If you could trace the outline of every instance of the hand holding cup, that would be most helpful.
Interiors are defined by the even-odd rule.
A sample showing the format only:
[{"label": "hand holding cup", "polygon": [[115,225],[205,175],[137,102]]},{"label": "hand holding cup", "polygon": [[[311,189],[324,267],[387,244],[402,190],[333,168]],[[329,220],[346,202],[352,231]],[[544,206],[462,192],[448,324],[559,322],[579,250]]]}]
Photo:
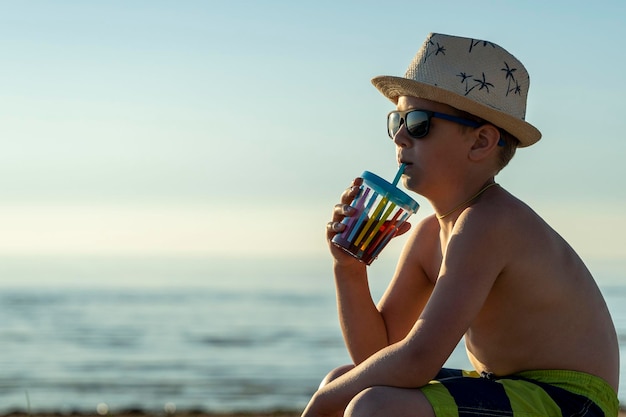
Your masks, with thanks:
[{"label": "hand holding cup", "polygon": [[404,167],[401,165],[393,184],[386,181],[371,172],[365,171],[361,177],[354,180],[352,185],[342,194],[341,203],[334,207],[332,221],[327,224],[327,239],[332,242],[331,251],[337,260],[344,255],[337,252],[333,246],[337,247],[354,258],[369,266],[392,238],[408,231],[411,225],[405,222],[410,215],[416,212],[420,205],[396,186]]}]

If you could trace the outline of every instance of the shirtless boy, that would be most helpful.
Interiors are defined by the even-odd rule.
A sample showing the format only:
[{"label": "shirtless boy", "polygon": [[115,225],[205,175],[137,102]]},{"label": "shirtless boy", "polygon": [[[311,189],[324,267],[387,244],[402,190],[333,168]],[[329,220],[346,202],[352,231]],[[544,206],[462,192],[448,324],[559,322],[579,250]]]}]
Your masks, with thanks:
[{"label": "shirtless boy", "polygon": [[[377,306],[369,292],[366,266],[331,244],[340,320],[345,341],[354,364],[331,371],[309,403],[302,416],[414,417],[477,416],[617,416],[619,359],[616,333],[606,305],[594,279],[574,250],[529,207],[494,182],[495,175],[505,166],[517,148],[531,145],[541,138],[540,132],[524,120],[529,79],[522,62],[494,43],[431,33],[403,77],[380,76],[373,79],[373,84],[398,107],[388,115],[388,131],[397,151],[397,162],[407,164],[402,179],[404,186],[427,199],[436,212],[411,229],[391,283]],[[357,178],[334,208],[332,221],[327,225],[327,241],[344,229],[341,219],[354,213],[349,205],[355,197],[361,180]],[[463,336],[473,371],[441,369],[444,363]]]}]

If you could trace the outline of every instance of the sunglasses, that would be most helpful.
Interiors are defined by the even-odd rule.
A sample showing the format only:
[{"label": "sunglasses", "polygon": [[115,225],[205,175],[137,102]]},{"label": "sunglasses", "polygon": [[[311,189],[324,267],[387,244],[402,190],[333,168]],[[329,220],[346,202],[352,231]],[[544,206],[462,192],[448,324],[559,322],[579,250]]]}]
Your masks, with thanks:
[{"label": "sunglasses", "polygon": [[407,131],[412,138],[423,138],[429,133],[430,121],[432,117],[434,117],[454,122],[463,125],[473,127],[479,127],[482,123],[442,113],[425,110],[418,110],[414,109],[405,111],[391,111],[387,117],[387,128],[389,137],[393,140],[395,136],[400,129],[403,123],[405,124]]}]

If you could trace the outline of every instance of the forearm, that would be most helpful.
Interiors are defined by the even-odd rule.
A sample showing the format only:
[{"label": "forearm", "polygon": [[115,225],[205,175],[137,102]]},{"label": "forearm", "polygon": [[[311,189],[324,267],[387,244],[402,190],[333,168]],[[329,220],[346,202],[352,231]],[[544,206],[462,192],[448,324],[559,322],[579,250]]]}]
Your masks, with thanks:
[{"label": "forearm", "polygon": [[[350,205],[356,196],[360,192],[361,178],[357,178],[347,190],[341,195],[341,203],[334,206],[332,221],[327,224],[326,235],[330,250],[333,257],[339,319],[347,348],[355,364],[360,363],[377,351],[388,345],[387,331],[383,317],[372,299],[368,283],[366,266],[332,243],[332,239],[339,233],[344,232],[346,225],[342,222],[346,217],[356,215],[357,211]],[[407,226],[402,232],[406,232]]]},{"label": "forearm", "polygon": [[303,415],[305,417],[313,417],[337,415],[341,415],[345,408],[352,399],[365,389],[376,386],[383,386],[407,388],[415,388],[427,384],[432,377],[429,369],[422,369],[420,362],[423,358],[414,352],[403,342],[389,346],[376,353],[352,370],[329,383],[315,393]]},{"label": "forearm", "polygon": [[383,317],[377,308],[372,298],[368,282],[367,272],[365,266],[361,264],[344,265],[336,263],[334,269],[339,319],[346,346],[355,364],[359,364],[376,352],[388,345],[387,330]]}]

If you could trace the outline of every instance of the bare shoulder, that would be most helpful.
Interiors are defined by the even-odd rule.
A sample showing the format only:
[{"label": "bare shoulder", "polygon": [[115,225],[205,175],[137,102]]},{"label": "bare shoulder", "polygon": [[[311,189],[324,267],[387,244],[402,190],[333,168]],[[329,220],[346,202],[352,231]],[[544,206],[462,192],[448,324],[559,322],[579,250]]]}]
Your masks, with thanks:
[{"label": "bare shoulder", "polygon": [[459,218],[461,223],[470,221],[476,222],[480,225],[486,224],[490,225],[489,230],[495,232],[505,233],[517,228],[527,227],[529,224],[539,222],[544,224],[541,226],[547,226],[535,212],[526,204],[501,187],[495,187],[492,192],[483,196],[473,205],[468,208]]},{"label": "bare shoulder", "polygon": [[465,211],[459,218],[458,223],[455,227],[455,234],[464,235],[464,240],[469,251],[475,256],[479,256],[485,268],[493,267],[492,272],[497,274],[501,285],[506,282],[512,284],[518,281],[523,286],[534,283],[536,288],[560,290],[571,287],[573,282],[586,283],[586,287],[595,286],[593,279],[582,260],[571,246],[546,222],[529,206],[500,187],[487,195]]},{"label": "bare shoulder", "polygon": [[528,248],[534,248],[536,253],[540,254],[544,252],[543,244],[550,245],[555,249],[559,247],[568,247],[567,243],[529,206],[499,186],[494,192],[484,196],[474,205],[470,207],[461,215],[455,228],[456,232],[469,231],[473,233],[475,238],[488,243],[487,238],[502,251],[501,255],[509,255],[519,260],[521,247],[526,249],[522,253],[529,253]]}]

